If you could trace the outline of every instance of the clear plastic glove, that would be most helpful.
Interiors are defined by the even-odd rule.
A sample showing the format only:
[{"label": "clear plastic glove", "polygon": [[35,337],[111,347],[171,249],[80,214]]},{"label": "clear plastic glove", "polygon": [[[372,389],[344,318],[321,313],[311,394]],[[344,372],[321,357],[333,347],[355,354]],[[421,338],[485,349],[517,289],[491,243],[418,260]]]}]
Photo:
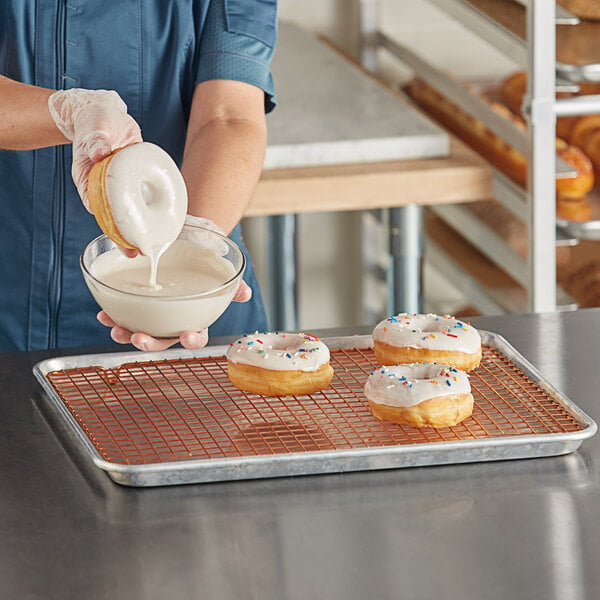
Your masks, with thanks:
[{"label": "clear plastic glove", "polygon": [[[132,332],[116,324],[105,311],[100,311],[97,316],[98,320],[104,325],[111,328],[111,337],[116,343],[131,344],[144,352],[162,351],[179,342],[185,349],[198,349],[204,347],[208,341],[208,330],[196,331],[185,331],[177,339],[158,339],[141,332]],[[215,242],[214,238],[204,235],[201,230],[194,231],[184,230],[179,237],[183,239],[191,239],[197,243],[201,243],[223,255],[227,254],[228,248],[224,242]],[[210,219],[186,215],[185,224],[203,227],[225,235],[223,231]],[[252,289],[242,280],[232,300],[236,302],[245,302],[250,300],[252,296]]]},{"label": "clear plastic glove", "polygon": [[85,207],[90,211],[87,195],[87,188],[89,172],[94,164],[117,149],[142,140],[140,128],[136,121],[127,113],[127,107],[116,91],[102,90],[89,90],[79,88],[55,92],[49,97],[48,104],[50,113],[58,128],[65,137],[73,142],[72,177]]},{"label": "clear plastic glove", "polygon": [[[184,228],[179,235],[179,239],[183,239],[192,241],[208,249],[212,250],[221,256],[225,256],[228,252],[228,247],[226,242],[218,239],[214,236],[208,235],[201,229]],[[199,217],[187,214],[185,219],[184,224],[194,227],[199,227],[210,230],[225,236],[225,232],[211,220],[203,217]]]}]

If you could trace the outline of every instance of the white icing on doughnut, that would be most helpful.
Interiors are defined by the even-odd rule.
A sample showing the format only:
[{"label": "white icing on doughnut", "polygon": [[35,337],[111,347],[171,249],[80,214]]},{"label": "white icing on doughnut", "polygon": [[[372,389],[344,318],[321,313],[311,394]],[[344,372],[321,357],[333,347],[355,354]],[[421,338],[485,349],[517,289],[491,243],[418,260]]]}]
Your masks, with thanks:
[{"label": "white icing on doughnut", "polygon": [[414,363],[393,366],[381,367],[371,373],[365,385],[365,393],[368,399],[375,403],[392,406],[405,407],[414,406],[424,401],[435,397],[460,395],[470,393],[471,389],[468,374],[453,367],[431,363]]},{"label": "white icing on doughnut", "polygon": [[142,142],[125,147],[115,154],[108,165],[106,173],[106,192],[115,224],[122,236],[131,244],[138,247],[142,253],[150,258],[152,264],[151,285],[156,285],[156,267],[159,257],[177,237],[183,226],[187,210],[187,192],[185,182],[176,164],[166,152],[152,143]]},{"label": "white icing on doughnut", "polygon": [[392,346],[445,351],[456,351],[471,354],[477,352],[481,345],[481,339],[477,330],[473,327],[452,317],[432,314],[409,314],[403,313],[388,318],[377,324],[373,331],[373,340],[385,343]]},{"label": "white icing on doughnut", "polygon": [[246,335],[239,339],[228,348],[227,357],[231,362],[272,370],[290,370],[315,371],[330,360],[330,353],[328,347],[316,337],[306,333],[296,333],[267,332]]}]

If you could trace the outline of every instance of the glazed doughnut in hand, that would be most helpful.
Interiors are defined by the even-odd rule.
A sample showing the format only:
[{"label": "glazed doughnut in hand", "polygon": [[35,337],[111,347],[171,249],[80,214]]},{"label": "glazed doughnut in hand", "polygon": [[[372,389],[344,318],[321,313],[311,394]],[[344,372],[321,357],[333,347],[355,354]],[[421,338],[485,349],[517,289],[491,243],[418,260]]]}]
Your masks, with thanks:
[{"label": "glazed doughnut in hand", "polygon": [[437,428],[453,426],[464,420],[472,414],[474,400],[467,374],[451,366],[435,364],[420,363],[382,367],[371,373],[365,385],[365,392],[372,414],[378,419],[416,427],[433,427]]},{"label": "glazed doughnut in hand", "polygon": [[420,362],[446,364],[468,372],[479,365],[481,358],[481,339],[476,329],[470,325],[449,316],[440,316],[433,314],[411,314],[403,313],[388,318],[377,324],[373,331],[374,353],[380,365]]},{"label": "glazed doughnut in hand", "polygon": [[137,249],[147,256],[152,256],[158,249],[168,246],[181,231],[187,213],[187,192],[184,180],[176,164],[166,152],[156,145],[146,142],[141,142],[117,150],[94,165],[89,175],[88,196],[90,207],[104,233],[122,248]]},{"label": "glazed doughnut in hand", "polygon": [[334,373],[329,361],[330,355],[328,347],[316,337],[306,333],[290,333],[266,332],[243,336],[230,346],[227,353],[228,363],[228,375],[232,384],[243,391],[268,396],[282,396],[311,394],[329,386]]}]

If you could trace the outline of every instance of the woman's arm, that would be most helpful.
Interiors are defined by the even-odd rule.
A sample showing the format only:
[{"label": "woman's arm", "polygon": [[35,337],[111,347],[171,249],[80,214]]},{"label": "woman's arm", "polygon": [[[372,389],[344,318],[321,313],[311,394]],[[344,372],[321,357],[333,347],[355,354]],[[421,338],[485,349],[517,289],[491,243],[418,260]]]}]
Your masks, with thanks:
[{"label": "woman's arm", "polygon": [[54,90],[28,85],[0,76],[0,148],[11,150],[28,150],[68,143],[68,139],[60,132],[50,114],[48,107],[48,98],[53,94]]},{"label": "woman's arm", "polygon": [[229,233],[242,217],[254,191],[262,170],[267,138],[264,108],[264,92],[256,87],[242,82],[226,80],[209,80],[197,85],[193,99],[182,168],[182,172],[188,188],[189,200],[188,212],[192,215],[209,218],[225,231]]},{"label": "woman's arm", "polygon": [[73,89],[58,91],[28,85],[0,76],[0,148],[11,150],[29,150],[72,142],[73,152],[72,175],[84,205],[89,209],[87,198],[87,185],[89,172],[94,163],[106,156],[116,149],[142,140],[139,126],[127,112],[127,106],[115,91],[101,90]]}]

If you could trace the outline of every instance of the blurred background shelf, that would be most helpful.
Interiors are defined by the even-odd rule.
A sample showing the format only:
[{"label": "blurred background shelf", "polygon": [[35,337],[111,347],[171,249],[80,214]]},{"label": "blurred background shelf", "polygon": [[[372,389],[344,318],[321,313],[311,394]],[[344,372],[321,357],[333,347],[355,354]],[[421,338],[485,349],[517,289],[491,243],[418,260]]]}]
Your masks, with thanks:
[{"label": "blurred background shelf", "polygon": [[[393,236],[389,214],[400,199],[414,202],[410,206],[427,207],[430,194],[438,194],[439,205],[467,204],[474,209],[497,197],[512,216],[526,218],[532,207],[522,191],[470,150],[450,137],[449,155],[419,159],[377,160],[360,163],[266,168],[244,224],[245,237],[256,262],[262,287],[268,292],[269,278],[269,215],[294,215],[297,243],[294,279],[297,284],[297,305],[294,312],[299,326],[304,329],[372,323],[390,307],[389,277],[399,237]],[[476,28],[466,27],[439,6],[443,4],[454,5],[455,1],[414,0],[407,4],[393,0],[350,0],[341,6],[336,0],[280,0],[280,14],[284,23],[294,22],[309,34],[342,48],[344,57],[371,58],[378,71],[372,74],[395,95],[413,77],[413,70],[380,44],[364,44],[382,34],[413,52],[427,64],[459,81],[495,85],[520,66],[481,37]],[[579,306],[600,305],[597,269],[598,257],[594,213],[592,224],[557,220],[551,234],[557,247],[556,284],[575,299]],[[425,308],[448,312],[464,309],[486,313],[486,309],[475,308],[465,289],[458,289],[429,258],[429,241],[426,237],[423,276]],[[557,53],[573,31],[594,31],[596,24],[573,17],[556,6]],[[574,67],[594,65],[581,51],[591,44],[582,37],[579,44],[565,44],[578,49],[578,57],[559,56]],[[557,91],[577,92],[583,86],[562,77],[554,63]],[[525,32],[525,1],[502,0],[501,4],[520,10],[521,22],[511,24]],[[578,279],[597,291],[595,298],[573,283]],[[365,30],[361,11],[376,17]],[[528,247],[527,232],[519,245]],[[508,22],[505,29],[518,38]],[[275,79],[280,94],[282,78]],[[516,42],[527,46],[523,38]]]},{"label": "blurred background shelf", "polygon": [[[557,218],[553,207],[555,200],[554,177],[569,176],[569,167],[556,158],[553,170],[547,148],[553,147],[555,119],[559,104],[554,97],[557,89],[579,90],[579,84],[593,79],[592,74],[600,60],[598,23],[584,22],[560,8],[548,12],[548,5],[537,0],[515,2],[508,0],[430,0],[430,2],[507,57],[515,69],[527,70],[528,90],[525,116],[529,124],[525,131],[518,129],[492,109],[491,105],[446,69],[440,68],[408,46],[397,41],[393,33],[382,31],[377,19],[376,0],[364,0],[363,42],[365,62],[377,73],[382,49],[440,92],[449,100],[526,157],[529,163],[529,184],[525,190],[498,172],[493,171],[493,197],[515,217],[521,221],[522,251],[518,253],[497,230],[499,222],[483,222],[481,216],[458,205],[439,206],[431,209],[444,224],[446,230],[461,237],[470,248],[485,258],[492,272],[499,270],[513,282],[511,286],[502,285],[500,295],[496,286],[490,286],[472,277],[467,281],[463,264],[450,269],[451,256],[443,246],[433,240],[428,228],[430,250],[427,261],[439,272],[452,272],[456,281],[460,273],[462,289],[468,289],[476,309],[484,313],[501,309],[508,312],[539,311],[577,308],[577,303],[557,283],[557,265],[554,253],[557,245],[576,245],[579,239],[595,240],[600,236],[600,221],[596,221],[597,201],[593,199],[594,211],[591,222],[573,222]],[[573,104],[560,106],[561,115],[575,109],[582,114],[600,111],[600,96],[587,96],[585,109]],[[578,78],[560,73],[563,65],[580,71]],[[529,114],[530,108],[550,106],[551,110],[538,110],[533,120]],[[504,294],[506,288],[519,289],[519,294]]]}]

